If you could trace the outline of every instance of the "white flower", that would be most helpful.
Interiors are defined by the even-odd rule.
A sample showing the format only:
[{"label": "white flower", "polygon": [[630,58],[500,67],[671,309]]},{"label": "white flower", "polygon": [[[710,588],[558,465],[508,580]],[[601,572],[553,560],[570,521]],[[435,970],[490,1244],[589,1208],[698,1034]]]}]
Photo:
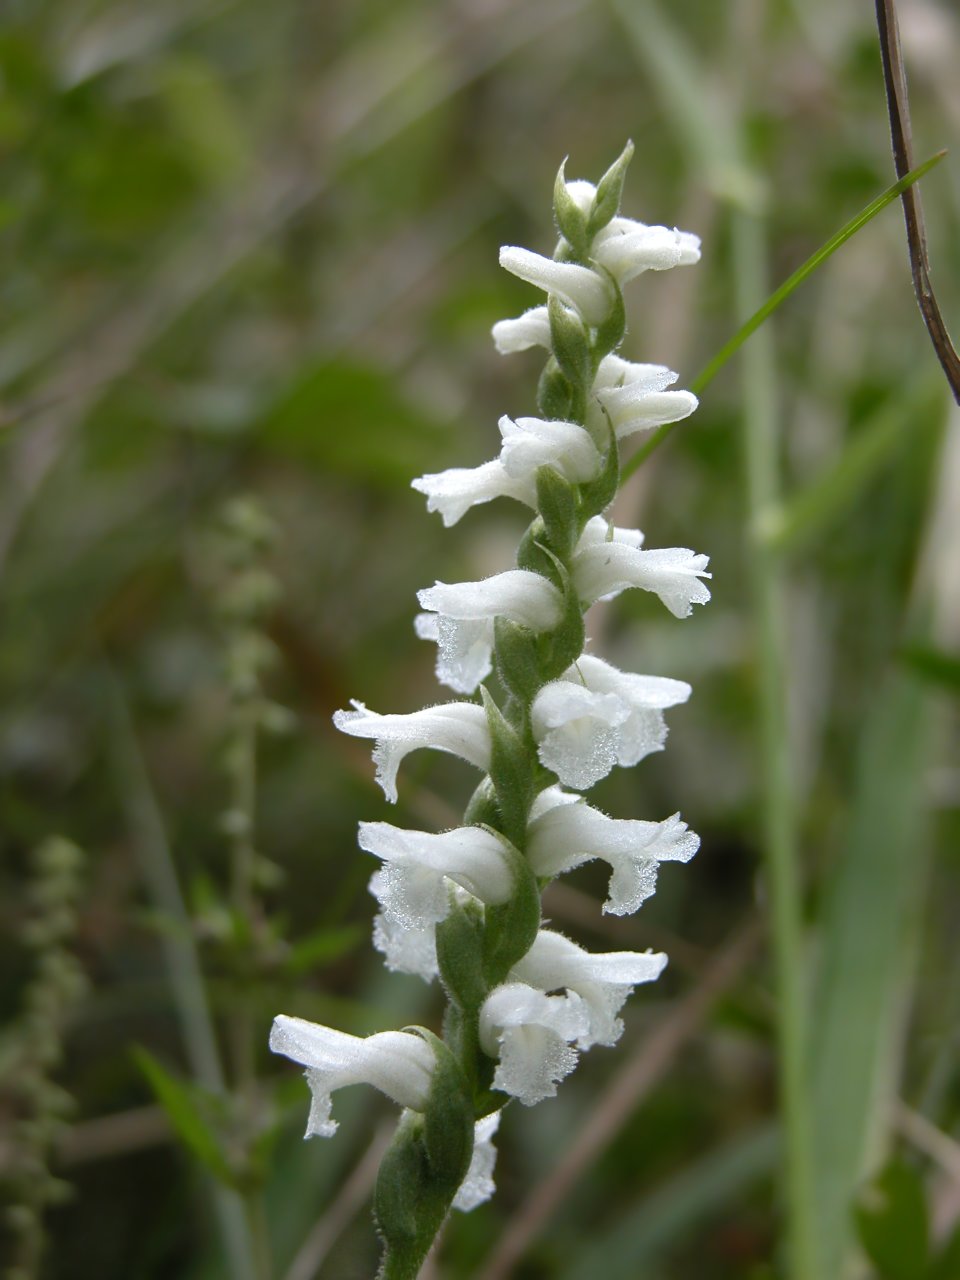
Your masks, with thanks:
[{"label": "white flower", "polygon": [[[636,532],[612,529],[602,517],[598,516],[589,521],[572,558],[573,578],[580,599],[586,603],[613,596],[626,589],[634,587],[655,593],[675,617],[684,618],[690,615],[693,604],[705,604],[710,598],[710,591],[701,579],[712,576],[705,570],[710,558],[686,548],[668,548],[644,550],[622,534]],[[610,541],[604,534],[612,531],[613,537]]]},{"label": "white flower", "polygon": [[389,802],[395,803],[397,799],[396,779],[399,763],[413,750],[427,747],[457,755],[486,772],[490,763],[490,739],[485,711],[478,704],[454,702],[426,708],[407,714],[380,714],[368,710],[362,702],[352,699],[354,711],[339,710],[333,715],[334,724],[340,730],[353,736],[376,739],[373,758],[376,768],[376,778]]},{"label": "white flower", "polygon": [[535,480],[537,468],[546,465],[552,466],[571,482],[580,483],[594,479],[600,469],[600,456],[591,436],[585,428],[575,423],[524,417],[513,420],[505,415],[498,420],[502,442],[500,461],[508,475],[515,480]]},{"label": "white flower", "polygon": [[[535,632],[551,630],[561,621],[562,599],[556,588],[543,575],[516,568],[480,581],[452,584],[438,583],[417,593],[422,608],[438,614],[437,635],[438,644],[437,675],[440,682],[461,693],[472,693],[491,670],[495,618],[504,617]],[[421,635],[429,635],[429,629],[420,623],[418,629]]]},{"label": "white flower", "polygon": [[567,793],[554,785],[539,794],[532,807],[526,852],[535,873],[542,877],[559,875],[597,857],[610,864],[609,897],[602,910],[615,915],[631,914],[655,891],[658,865],[663,861],[689,862],[699,847],[699,839],[676,814],[660,822],[614,819],[583,802],[581,797]]},{"label": "white flower", "polygon": [[586,1032],[578,1038],[577,1045],[583,1051],[597,1044],[612,1046],[623,1032],[623,1022],[616,1016],[636,984],[656,980],[668,961],[664,953],[619,952],[591,954],[559,933],[541,929],[527,954],[511,970],[510,977],[547,992],[563,988],[580,995],[588,1012],[589,1023]]},{"label": "white flower", "polygon": [[307,1068],[305,1074],[312,1093],[312,1103],[305,1136],[331,1136],[338,1126],[331,1116],[331,1094],[336,1089],[356,1083],[371,1084],[403,1107],[418,1111],[425,1109],[435,1066],[433,1049],[418,1035],[405,1032],[389,1031],[362,1038],[295,1017],[280,1015],[275,1018],[270,1035],[269,1046],[272,1051],[284,1055]]},{"label": "white flower", "polygon": [[491,1198],[495,1190],[493,1175],[496,1159],[496,1151],[492,1139],[497,1131],[502,1112],[496,1111],[476,1121],[473,1151],[468,1171],[452,1203],[452,1207],[463,1212],[468,1212]]},{"label": "white flower", "polygon": [[538,345],[551,350],[551,335],[548,310],[546,306],[542,305],[527,310],[521,316],[496,322],[491,330],[497,350],[501,354],[509,354],[524,351]]},{"label": "white flower", "polygon": [[512,982],[497,987],[489,994],[480,1010],[479,1033],[481,1047],[490,1057],[500,1057],[494,1076],[494,1087],[516,1097],[526,1106],[556,1095],[556,1084],[575,1068],[578,1054],[571,1045],[589,1033],[589,1014],[581,998],[573,992],[563,996],[550,996],[523,983]]},{"label": "white flower", "polygon": [[531,506],[536,504],[535,484],[528,478],[517,479],[508,474],[498,458],[474,468],[453,468],[439,473],[427,474],[411,482],[411,487],[426,495],[428,512],[440,511],[445,527],[454,526],[472,506],[483,504],[502,496],[511,498]]},{"label": "white flower", "polygon": [[540,689],[532,705],[532,723],[542,764],[556,773],[563,784],[581,789],[591,786],[609,773],[615,764],[629,768],[649,754],[662,749],[667,733],[662,710],[686,701],[692,691],[687,683],[666,678],[625,673],[586,653],[559,679]]},{"label": "white flower", "polygon": [[697,236],[662,226],[652,226],[619,216],[613,218],[593,239],[590,252],[593,259],[609,270],[621,286],[646,270],[662,270],[695,263],[700,259],[700,241]]},{"label": "white flower", "polygon": [[589,433],[579,424],[525,417],[514,420],[505,415],[499,421],[502,443],[500,457],[471,469],[455,468],[439,473],[428,474],[412,481],[412,487],[426,496],[428,512],[439,511],[447,528],[456,524],[471,507],[505,496],[536,508],[536,471],[540,466],[551,465],[574,484],[591,479],[597,474],[600,464],[599,454]]},{"label": "white flower", "polygon": [[362,822],[359,828],[359,847],[383,859],[385,866],[371,878],[370,889],[382,907],[374,928],[374,944],[386,955],[388,968],[417,974],[429,982],[437,973],[435,929],[450,911],[450,889],[455,884],[483,903],[502,904],[511,898],[513,879],[503,838],[481,826],[468,826],[437,834],[422,831],[401,829],[384,822]]},{"label": "white flower", "polygon": [[585,322],[591,326],[600,326],[610,313],[613,297],[611,286],[601,275],[587,267],[572,263],[558,262],[521,247],[505,246],[500,249],[500,265],[523,280],[559,298],[580,312]]},{"label": "white flower", "polygon": [[623,439],[632,434],[687,417],[698,407],[697,397],[685,390],[665,390],[676,381],[678,375],[662,365],[629,362],[615,355],[607,355],[600,363],[593,388],[595,399],[587,408],[591,426],[596,427],[608,416],[618,439]]}]

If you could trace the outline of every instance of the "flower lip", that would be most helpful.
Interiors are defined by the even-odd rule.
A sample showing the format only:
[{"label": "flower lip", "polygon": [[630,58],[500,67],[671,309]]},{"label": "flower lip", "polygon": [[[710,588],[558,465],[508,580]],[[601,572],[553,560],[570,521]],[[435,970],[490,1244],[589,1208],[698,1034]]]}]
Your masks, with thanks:
[{"label": "flower lip", "polygon": [[[496,618],[502,617],[538,633],[552,630],[562,619],[562,598],[556,587],[541,575],[527,570],[515,569],[475,582],[448,584],[440,582],[419,592],[417,597],[423,609],[437,613],[436,637],[438,644],[437,675],[441,682],[461,693],[472,693],[491,671]],[[432,637],[433,628],[424,623],[417,623],[418,635]]]},{"label": "flower lip", "polygon": [[656,890],[658,863],[665,861],[688,862],[699,848],[699,839],[676,814],[660,822],[612,818],[586,803],[579,797],[554,786],[540,793],[532,808],[527,840],[527,855],[537,876],[556,876],[599,857],[610,865],[609,897],[603,908],[604,912],[619,915],[632,914]]},{"label": "flower lip", "polygon": [[559,996],[548,995],[521,982],[508,982],[494,989],[487,997],[480,1011],[479,1032],[481,1048],[491,1057],[500,1057],[494,1076],[494,1087],[516,1097],[525,1105],[532,1105],[556,1094],[556,1084],[575,1068],[578,1054],[571,1045],[589,1033],[589,1015],[582,999],[575,993]]},{"label": "flower lip", "polygon": [[559,679],[542,687],[532,704],[532,724],[541,762],[556,773],[563,784],[580,789],[592,786],[618,764],[628,768],[664,746],[667,730],[661,711],[686,700],[692,690],[686,682],[622,672],[592,655],[585,654]]},{"label": "flower lip", "polygon": [[498,457],[475,468],[452,468],[439,473],[426,474],[412,481],[410,486],[427,497],[427,511],[440,513],[445,527],[453,527],[471,507],[489,502],[499,497],[508,497],[532,507],[536,505],[535,483],[530,479],[519,479],[509,476]]},{"label": "flower lip", "polygon": [[475,703],[453,702],[425,708],[408,714],[381,714],[368,710],[362,702],[353,699],[353,711],[338,710],[333,717],[335,727],[352,736],[375,739],[374,759],[377,779],[387,799],[393,803],[397,800],[396,776],[400,763],[413,750],[426,747],[456,755],[486,772],[490,762],[490,736],[484,709]]},{"label": "flower lip", "polygon": [[491,1198],[495,1190],[493,1175],[497,1152],[492,1142],[499,1126],[502,1111],[496,1111],[476,1120],[473,1153],[468,1171],[452,1203],[452,1207],[463,1212],[468,1212]]},{"label": "flower lip", "polygon": [[523,280],[549,293],[554,294],[579,311],[588,325],[595,326],[602,324],[609,314],[613,303],[613,294],[609,281],[593,269],[572,263],[558,262],[523,248],[505,245],[500,251],[500,265]]},{"label": "flower lip", "polygon": [[[710,590],[701,579],[712,577],[707,571],[708,557],[685,548],[640,549],[617,535],[620,531],[612,528],[613,538],[597,540],[595,527],[586,539],[581,538],[573,556],[573,579],[581,600],[589,604],[601,599],[608,599],[626,589],[637,588],[655,593],[674,616],[681,619],[690,616],[693,604],[703,604],[710,600]],[[590,525],[603,519],[595,516]]]},{"label": "flower lip", "polygon": [[549,350],[551,346],[551,336],[548,309],[544,304],[529,309],[518,317],[498,321],[493,325],[492,334],[497,349],[500,354],[510,354],[527,350],[537,345]]},{"label": "flower lip", "polygon": [[503,443],[500,455],[500,461],[508,475],[515,480],[534,479],[538,467],[552,465],[571,482],[579,483],[595,479],[601,464],[600,455],[589,432],[579,424],[565,421],[545,420],[533,417],[520,417],[515,420],[504,414],[498,422]]},{"label": "flower lip", "polygon": [[588,1013],[588,1026],[576,1041],[582,1050],[597,1044],[613,1045],[622,1033],[623,1025],[617,1014],[635,985],[656,980],[666,966],[667,958],[664,953],[617,952],[594,954],[586,951],[561,934],[543,928],[538,934],[527,954],[513,966],[510,977],[547,992],[563,988],[580,996]]},{"label": "flower lip", "polygon": [[336,1089],[357,1083],[369,1083],[402,1106],[421,1111],[425,1109],[435,1066],[433,1049],[418,1035],[406,1032],[389,1031],[362,1038],[296,1017],[277,1015],[272,1026],[269,1043],[271,1051],[284,1055],[305,1067],[313,1098],[306,1136],[331,1136],[338,1126],[330,1114],[331,1093]]}]

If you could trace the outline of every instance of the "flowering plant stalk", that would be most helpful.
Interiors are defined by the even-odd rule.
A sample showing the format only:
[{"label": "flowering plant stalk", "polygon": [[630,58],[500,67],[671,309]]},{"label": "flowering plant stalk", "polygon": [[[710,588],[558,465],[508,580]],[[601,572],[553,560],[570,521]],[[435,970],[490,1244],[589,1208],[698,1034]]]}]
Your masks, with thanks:
[{"label": "flowering plant stalk", "polygon": [[[313,1097],[307,1135],[332,1135],[331,1093],[360,1080],[373,1084],[405,1109],[379,1173],[374,1208],[384,1247],[381,1280],[414,1280],[451,1206],[467,1211],[493,1194],[493,1136],[503,1107],[512,1097],[529,1106],[551,1096],[586,1048],[614,1044],[623,1030],[618,1012],[635,985],[656,979],[667,961],[663,954],[624,952],[593,955],[541,923],[541,892],[553,877],[596,857],[610,864],[608,913],[633,913],[654,890],[660,861],[688,861],[700,843],[676,814],[660,822],[612,818],[587,804],[580,794],[619,766],[632,766],[665,744],[664,710],[686,701],[691,689],[681,681],[622,672],[586,650],[584,611],[632,586],[654,593],[678,619],[709,599],[705,556],[683,548],[646,550],[639,531],[616,528],[603,516],[619,489],[621,440],[690,415],[698,402],[690,392],[670,389],[678,376],[662,366],[632,363],[615,354],[625,335],[624,284],[642,272],[697,262],[700,242],[693,235],[620,217],[619,208],[631,143],[596,186],[557,174],[553,208],[560,239],[552,259],[518,247],[501,249],[501,266],[547,293],[546,303],[494,326],[494,341],[503,354],[544,346],[549,356],[538,386],[539,418],[500,419],[500,455],[480,467],[423,476],[412,483],[449,527],[474,506],[504,495],[534,510],[512,568],[479,582],[435,585],[419,592],[418,634],[437,643],[437,678],[464,698],[405,714],[377,714],[358,702],[333,717],[340,731],[374,740],[377,778],[388,800],[397,801],[397,769],[407,753],[424,746],[457,755],[485,773],[457,829],[441,833],[407,830],[382,822],[360,823],[359,846],[382,861],[370,885],[379,906],[373,937],[389,968],[441,981],[448,1000],[442,1038],[419,1026],[360,1038],[282,1014],[273,1025],[270,1047],[304,1065]],[[501,691],[499,702],[485,683],[495,670]]]}]

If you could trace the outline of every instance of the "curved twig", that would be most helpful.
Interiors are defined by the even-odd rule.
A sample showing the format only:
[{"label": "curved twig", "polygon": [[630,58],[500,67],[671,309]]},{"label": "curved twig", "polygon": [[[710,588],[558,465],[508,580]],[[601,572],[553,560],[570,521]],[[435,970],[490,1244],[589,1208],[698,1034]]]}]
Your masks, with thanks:
[{"label": "curved twig", "polygon": [[[960,404],[960,359],[947,330],[931,282],[921,197],[917,186],[910,186],[901,194],[914,289],[923,320],[942,368],[956,400]],[[911,128],[907,85],[894,0],[875,0],[878,29],[890,123],[893,157],[898,178],[902,178],[913,166]]]}]

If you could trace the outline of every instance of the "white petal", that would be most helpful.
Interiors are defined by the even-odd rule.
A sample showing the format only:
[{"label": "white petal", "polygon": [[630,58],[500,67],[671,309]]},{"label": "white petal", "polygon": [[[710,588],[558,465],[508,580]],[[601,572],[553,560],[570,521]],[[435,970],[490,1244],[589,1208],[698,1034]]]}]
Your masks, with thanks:
[{"label": "white petal", "polygon": [[663,226],[650,226],[630,219],[616,217],[594,237],[591,249],[592,257],[613,274],[621,286],[645,270],[668,270],[674,266],[691,264],[699,260],[699,240],[696,236]]},{"label": "white petal", "polygon": [[[415,872],[440,884],[448,878],[485,903],[500,904],[509,900],[514,889],[505,840],[492,831],[478,826],[466,826],[440,833],[403,829],[384,822],[360,822],[358,842],[361,848],[383,859],[386,865],[383,873]],[[448,906],[445,887],[443,900],[434,896],[425,879],[410,890],[400,890],[406,896],[402,904],[390,905],[389,910],[400,923],[416,924],[421,917],[435,922],[445,918]],[[418,895],[421,885],[425,896],[422,907]],[[393,900],[393,885],[384,885]]]},{"label": "white petal", "polygon": [[556,588],[541,574],[515,568],[479,581],[450,584],[440,582],[417,593],[422,608],[459,620],[484,620],[502,616],[536,631],[549,630],[559,622],[562,609],[562,600]]},{"label": "white petal", "polygon": [[596,197],[596,188],[594,184],[588,181],[580,179],[565,181],[566,190],[582,213],[588,214]]},{"label": "white petal", "polygon": [[662,861],[689,861],[699,848],[699,837],[675,814],[661,822],[615,819],[588,805],[579,797],[552,786],[540,794],[532,806],[526,853],[537,876],[555,876],[595,858],[603,859],[610,864],[609,898],[603,909],[611,914],[624,915],[634,912],[656,889],[658,864]]},{"label": "white petal", "polygon": [[405,927],[382,911],[374,918],[373,933],[374,947],[383,954],[386,967],[392,971],[418,976],[429,983],[440,974],[436,950],[436,924]]},{"label": "white petal", "polygon": [[589,1017],[581,999],[574,994],[549,996],[522,983],[509,983],[493,989],[480,1011],[480,1042],[485,1052],[492,1056],[500,1055],[493,1086],[516,1097],[525,1105],[531,1105],[556,1094],[556,1083],[574,1070],[578,1055],[570,1044],[588,1033]]},{"label": "white petal", "polygon": [[601,391],[597,395],[597,399],[602,408],[599,412],[591,407],[590,414],[591,421],[598,421],[604,409],[609,418],[619,441],[638,432],[651,429],[664,424],[683,420],[694,412],[698,406],[697,397],[685,390],[653,392],[640,392],[634,384]]},{"label": "white petal", "polygon": [[[531,807],[530,824],[556,808],[564,806],[582,803],[582,796],[564,791],[559,785],[552,785],[541,791],[535,798]],[[547,871],[541,874],[554,874]]]},{"label": "white petal", "polygon": [[587,788],[607,775],[617,761],[622,726],[630,715],[630,709],[615,695],[597,694],[580,685],[561,679],[547,684],[538,692],[532,707],[532,722],[540,759],[544,766],[556,773],[563,784],[578,788]]},{"label": "white petal", "polygon": [[518,317],[499,321],[493,325],[492,333],[498,353],[507,354],[524,351],[538,345],[551,350],[551,337],[548,308],[542,305],[530,309]]},{"label": "white petal", "polygon": [[418,613],[414,618],[414,628],[417,638],[438,643],[439,637],[439,620],[436,614],[428,613]]},{"label": "white petal", "polygon": [[629,385],[635,386],[643,393],[663,391],[677,381],[679,375],[664,365],[632,362],[613,354],[604,357],[599,364],[593,387],[595,393],[622,386]]},{"label": "white petal", "polygon": [[376,777],[388,801],[397,801],[396,778],[399,765],[408,753],[419,748],[427,747],[457,755],[486,772],[490,763],[490,739],[484,708],[472,703],[454,702],[426,708],[409,714],[379,714],[368,710],[361,702],[353,700],[354,711],[336,711],[332,720],[338,729],[353,736],[376,739],[373,757],[376,767]]},{"label": "white petal", "polygon": [[557,296],[580,312],[589,326],[599,326],[609,315],[613,299],[612,291],[607,281],[595,271],[577,264],[558,262],[523,248],[504,246],[500,251],[500,265],[513,274],[533,285]]},{"label": "white petal", "polygon": [[552,629],[560,622],[563,602],[557,589],[543,576],[526,570],[511,570],[477,582],[450,584],[437,582],[434,587],[421,590],[418,595],[421,607],[439,613],[437,675],[440,682],[462,693],[472,693],[491,670],[495,618],[503,617],[538,632]]},{"label": "white petal", "polygon": [[584,654],[561,678],[542,687],[532,705],[532,726],[538,743],[541,762],[556,773],[562,783],[582,790],[605,777],[615,763],[628,768],[649,754],[662,749],[668,731],[661,710],[687,700],[691,691],[686,682],[622,672],[592,655]]},{"label": "white petal", "polygon": [[563,421],[553,421],[530,417],[522,417],[515,420],[505,415],[498,421],[503,443],[499,459],[509,476],[519,481],[533,477],[540,466],[552,465],[571,482],[580,483],[596,478],[600,467],[600,455],[590,435],[581,425]]},{"label": "white petal", "polygon": [[584,1051],[595,1044],[612,1045],[618,1039],[624,1027],[617,1014],[635,985],[657,979],[668,960],[664,953],[621,952],[590,954],[562,935],[549,930],[541,930],[528,953],[513,968],[510,977],[547,991],[565,988],[581,996],[588,1012],[589,1026],[576,1042]]},{"label": "white petal", "polygon": [[564,679],[573,682],[584,682],[586,687],[596,694],[616,697],[629,712],[618,729],[617,762],[621,767],[631,767],[650,754],[662,749],[667,735],[667,729],[661,712],[665,709],[686,702],[692,690],[688,683],[668,678],[623,672],[593,655],[583,654],[576,664],[565,673]]},{"label": "white petal", "polygon": [[643,544],[644,536],[642,531],[613,526],[603,516],[594,516],[588,521],[578,542],[578,549],[597,546],[610,542],[616,542],[637,548]]},{"label": "white petal", "polygon": [[493,1138],[499,1126],[501,1111],[496,1111],[476,1121],[473,1153],[468,1171],[452,1203],[452,1207],[463,1212],[468,1212],[490,1199],[495,1190],[493,1175],[496,1159],[496,1149],[493,1144]]},{"label": "white petal", "polygon": [[708,557],[685,548],[639,549],[615,537],[613,541],[580,541],[573,557],[573,580],[582,601],[589,603],[617,594],[621,591],[633,587],[655,593],[675,617],[684,618],[690,615],[694,603],[706,603],[710,598],[710,591],[701,579],[712,576],[707,572]]},{"label": "white petal", "polygon": [[472,469],[455,468],[439,473],[425,475],[411,482],[411,487],[427,496],[427,511],[440,511],[445,527],[454,526],[471,507],[489,502],[499,497],[509,497],[532,507],[536,506],[535,485],[528,480],[514,478],[508,475],[498,458]]},{"label": "white petal", "polygon": [[354,1083],[369,1083],[402,1106],[421,1111],[425,1108],[435,1064],[434,1052],[420,1036],[402,1032],[385,1032],[362,1038],[295,1017],[280,1015],[274,1020],[269,1043],[272,1051],[286,1056],[306,1067],[313,1098],[306,1136],[331,1136],[337,1126],[330,1114],[331,1093],[336,1089]]}]

